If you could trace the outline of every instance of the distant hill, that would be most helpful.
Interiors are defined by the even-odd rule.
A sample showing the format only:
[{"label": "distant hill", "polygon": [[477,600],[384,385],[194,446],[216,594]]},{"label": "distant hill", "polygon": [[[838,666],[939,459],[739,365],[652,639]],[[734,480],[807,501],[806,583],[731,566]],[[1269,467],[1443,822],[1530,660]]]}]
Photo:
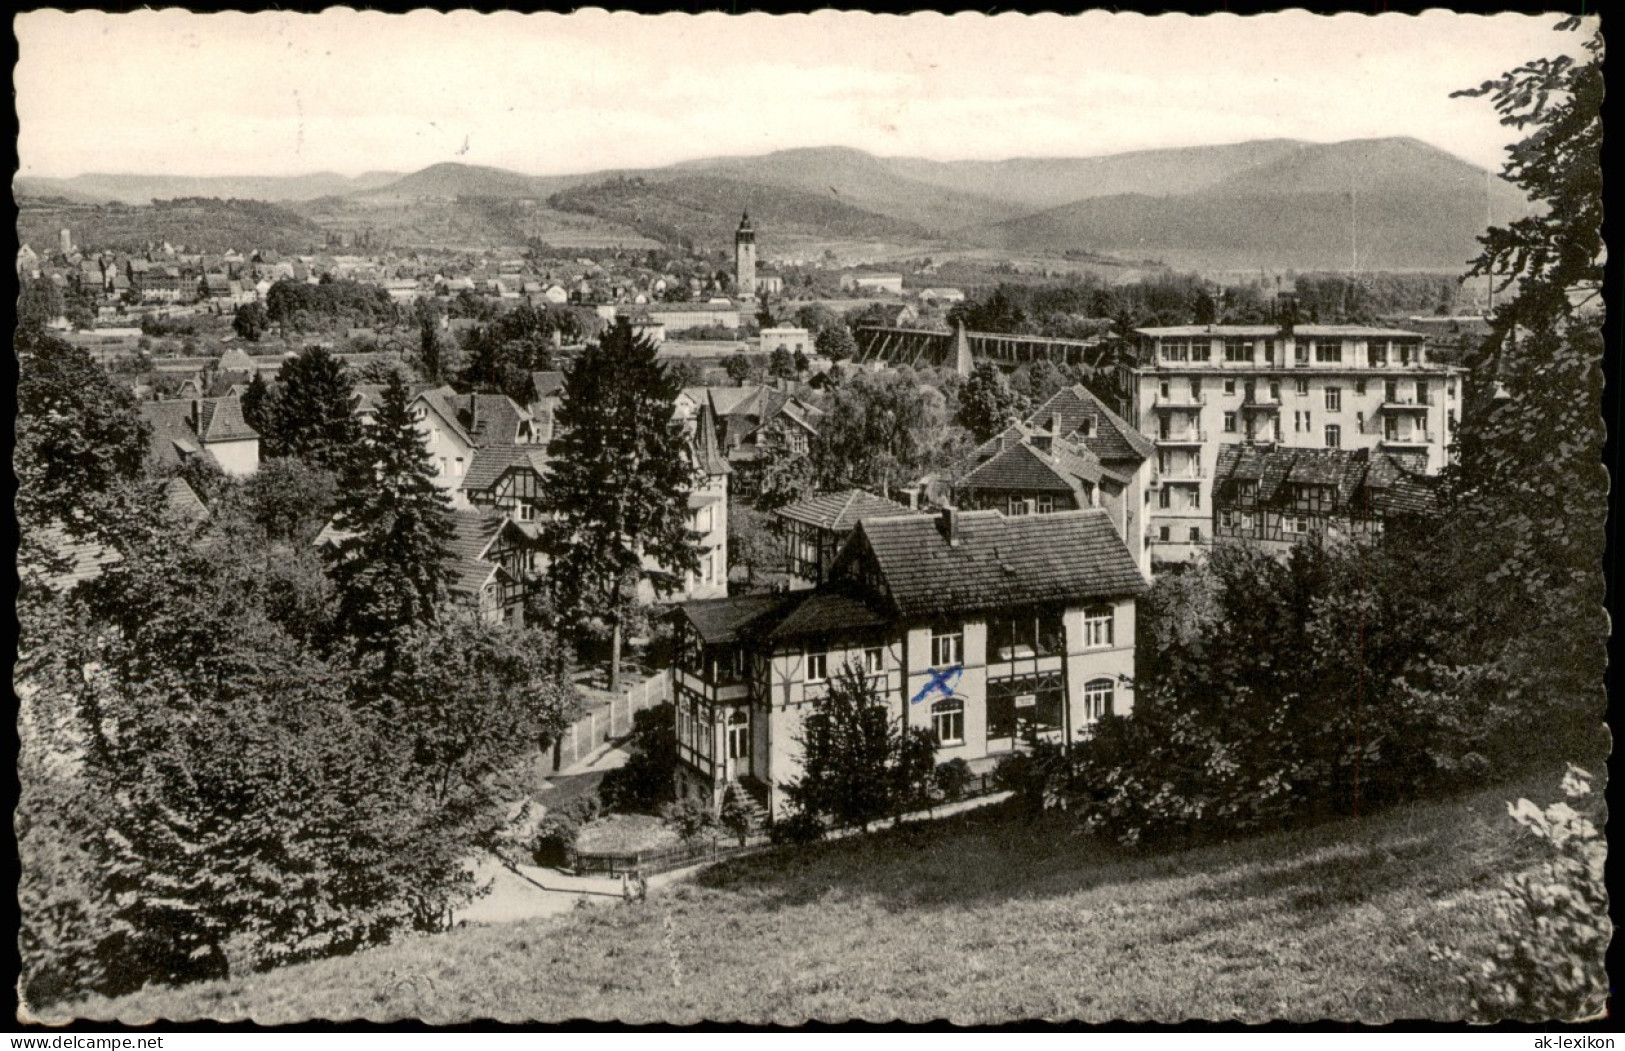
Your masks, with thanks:
[{"label": "distant hill", "polygon": [[147,204],[153,200],[192,197],[270,201],[275,202],[302,201],[329,195],[352,193],[395,182],[403,176],[397,172],[370,172],[351,178],[331,172],[283,177],[228,176],[222,177],[157,176],[126,174],[86,174],[65,179],[17,176],[13,182],[14,194],[38,197],[57,196],[85,202],[119,202],[127,204]]},{"label": "distant hill", "polygon": [[[1031,210],[1026,204],[999,192],[969,192],[933,184],[899,172],[893,161],[850,148],[827,147],[785,150],[757,157],[710,158],[676,165],[664,172],[701,171],[745,182],[783,187],[823,196],[939,234],[967,226],[976,226],[1014,218]],[[651,180],[663,176],[661,172],[638,173]]]},{"label": "distant hill", "polygon": [[550,208],[600,217],[629,227],[664,243],[684,242],[707,248],[731,242],[740,212],[748,209],[757,228],[772,231],[775,237],[840,238],[867,240],[927,240],[930,233],[916,224],[885,216],[841,201],[838,197],[706,174],[697,174],[658,179],[622,177],[563,190],[548,199]]},{"label": "distant hill", "polygon": [[195,251],[207,252],[268,250],[303,253],[324,242],[322,227],[279,205],[251,200],[182,199],[145,206],[56,204],[19,196],[17,226],[19,241],[36,247],[55,246],[59,229],[70,228],[76,244],[136,252],[163,241]]},{"label": "distant hill", "polygon": [[1322,145],[1297,143],[1269,162],[1252,165],[1188,194],[1161,196],[1138,193],[1093,197],[965,234],[984,245],[1011,250],[1082,250],[1139,258],[1160,258],[1176,266],[1334,269],[1439,269],[1458,268],[1474,255],[1488,213],[1497,223],[1528,210],[1517,191],[1476,167],[1413,139],[1380,139]]},{"label": "distant hill", "polygon": [[688,243],[709,249],[729,245],[740,211],[750,209],[767,252],[836,241],[885,243],[908,250],[952,244],[1022,254],[1078,252],[1136,260],[1156,259],[1181,268],[1348,268],[1357,254],[1360,268],[1453,269],[1476,253],[1476,238],[1486,225],[1529,212],[1516,189],[1463,160],[1414,139],[1388,138],[1326,144],[1280,139],[1088,157],[944,162],[904,157],[880,157],[844,147],[793,149],[752,157],[711,157],[656,169],[534,176],[499,168],[447,162],[405,175],[376,171],[352,178],[327,173],[289,178],[195,179],[91,174],[64,180],[16,179],[17,194],[60,197],[58,208],[77,202],[201,196],[276,201],[326,229],[372,229],[388,242],[475,247],[540,239],[562,244]]},{"label": "distant hill", "polygon": [[1158,197],[1190,194],[1271,164],[1309,144],[1284,138],[1231,144],[1138,151],[1082,158],[1019,158],[995,161],[960,161],[944,162],[902,157],[885,158],[880,161],[896,174],[937,187],[970,194],[990,196],[1039,210],[1090,198],[1135,193]]}]

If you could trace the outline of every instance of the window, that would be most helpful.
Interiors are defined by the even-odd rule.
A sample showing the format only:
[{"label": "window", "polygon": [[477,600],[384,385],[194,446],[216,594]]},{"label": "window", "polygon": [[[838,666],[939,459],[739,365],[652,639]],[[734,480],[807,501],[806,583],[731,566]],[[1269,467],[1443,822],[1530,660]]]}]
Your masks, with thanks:
[{"label": "window", "polygon": [[1233,379],[1227,379],[1223,381],[1223,390],[1226,395],[1234,395],[1236,392],[1236,381]]},{"label": "window", "polygon": [[1281,395],[1281,389],[1279,380],[1270,380],[1269,387],[1270,401],[1279,403]]},{"label": "window", "polygon": [[1295,364],[1300,366],[1307,365],[1309,361],[1309,347],[1307,342],[1300,341],[1295,343],[1295,352],[1294,356]]},{"label": "window", "polygon": [[1307,379],[1298,379],[1296,382],[1296,393],[1300,396],[1307,396],[1309,392],[1309,384]]},{"label": "window", "polygon": [[864,669],[866,673],[875,674],[883,672],[883,648],[878,646],[864,648]]},{"label": "window", "polygon": [[1417,404],[1430,404],[1430,397],[1429,384],[1425,381],[1418,381],[1416,384],[1416,398]]},{"label": "window", "polygon": [[1237,414],[1234,412],[1225,412],[1223,415],[1223,430],[1227,433],[1235,433],[1237,430]]},{"label": "window", "polygon": [[698,532],[708,532],[712,529],[711,522],[711,508],[708,506],[699,509],[696,514],[695,521],[695,527]]},{"label": "window", "polygon": [[934,668],[961,664],[963,660],[963,633],[961,627],[936,629],[933,632],[931,642],[931,661]]},{"label": "window", "polygon": [[806,658],[806,681],[810,683],[826,681],[827,676],[827,652],[819,652],[809,651]]},{"label": "window", "polygon": [[1159,394],[1162,399],[1166,400],[1170,398],[1171,383],[1167,380],[1161,380],[1159,387]]},{"label": "window", "polygon": [[444,457],[438,457],[438,473],[443,476],[447,475],[448,471],[448,458]]},{"label": "window", "polygon": [[959,699],[950,699],[933,703],[931,712],[933,733],[939,745],[955,745],[964,743],[964,702]]},{"label": "window", "polygon": [[1307,521],[1304,517],[1288,515],[1282,518],[1282,531],[1287,534],[1300,535],[1307,532]]},{"label": "window", "polygon": [[730,717],[728,728],[728,758],[733,760],[748,759],[750,754],[749,714],[743,709],[735,709]]},{"label": "window", "polygon": [[1202,538],[1200,527],[1191,527],[1189,531],[1189,542],[1195,544],[1200,543]]},{"label": "window", "polygon": [[1064,717],[1065,689],[1062,675],[1059,671],[989,679],[987,686],[987,738],[992,739],[1004,738],[1020,740],[1029,729],[1041,732],[1062,730]]},{"label": "window", "polygon": [[1190,489],[1187,501],[1187,508],[1193,510],[1199,510],[1201,506],[1201,501],[1200,494],[1202,490],[1198,487]]},{"label": "window", "polygon": [[1028,513],[1028,501],[1022,497],[1011,496],[1007,500],[1007,505],[1006,514],[1011,517],[1024,516]]},{"label": "window", "polygon": [[1158,505],[1160,509],[1171,509],[1171,490],[1169,486],[1164,486],[1159,490]]},{"label": "window", "polygon": [[1311,411],[1305,410],[1304,415],[1304,430],[1307,432],[1313,432]]},{"label": "window", "polygon": [[1252,361],[1254,348],[1251,340],[1234,337],[1227,337],[1224,342],[1225,361],[1229,363],[1247,363]]},{"label": "window", "polygon": [[1365,414],[1362,412],[1357,412],[1356,417],[1356,428],[1358,433],[1365,433]]},{"label": "window", "polygon": [[[1411,363],[1413,354],[1413,344],[1408,342],[1402,342],[1398,344],[1400,363],[1402,365],[1408,365]],[[1418,361],[1420,358],[1419,348],[1416,351]]]},{"label": "window", "polygon": [[1294,411],[1294,432],[1297,433],[1302,430],[1302,415],[1301,411]]},{"label": "window", "polygon": [[518,521],[527,522],[534,520],[535,516],[535,511],[534,506],[527,502],[519,502],[514,509],[516,513],[515,516]]},{"label": "window", "polygon": [[1361,396],[1366,395],[1367,383],[1363,378],[1356,381],[1355,391],[1356,395]]},{"label": "window", "polygon": [[1336,449],[1340,447],[1340,425],[1330,424],[1325,427],[1324,433],[1326,448]]},{"label": "window", "polygon": [[1054,610],[1029,608],[991,614],[988,620],[988,660],[1008,661],[1062,653],[1064,649],[1064,625],[1060,614]]},{"label": "window", "polygon": [[1237,527],[1237,514],[1232,510],[1227,509],[1220,512],[1219,516],[1221,528],[1227,531],[1234,531]]},{"label": "window", "polygon": [[1182,363],[1190,360],[1190,344],[1188,340],[1182,339],[1169,339],[1162,342],[1162,358],[1163,362]]},{"label": "window", "polygon": [[[1114,608],[1108,604],[1086,607],[1084,619],[1084,646],[1090,648],[1100,648],[1112,646],[1114,642]],[[1167,527],[1163,527],[1162,540],[1168,540]]]},{"label": "window", "polygon": [[1333,364],[1342,362],[1342,344],[1340,340],[1326,340],[1316,339],[1315,344],[1315,360],[1319,363]]},{"label": "window", "polygon": [[1165,543],[1170,542],[1171,534],[1170,526],[1161,526],[1159,530],[1159,541]]},{"label": "window", "polygon": [[1192,377],[1189,382],[1192,400],[1194,402],[1200,401],[1202,390],[1202,380],[1198,377]]},{"label": "window", "polygon": [[1086,682],[1084,689],[1081,721],[1085,724],[1093,724],[1104,716],[1113,714],[1114,700],[1114,681],[1105,677]]},{"label": "window", "polygon": [[1328,412],[1337,412],[1341,410],[1341,389],[1338,387],[1327,387],[1325,390],[1325,407]]},{"label": "window", "polygon": [[1388,342],[1384,340],[1373,340],[1368,343],[1368,366],[1376,368],[1386,365],[1388,360]]},{"label": "window", "polygon": [[1037,496],[1035,506],[1036,513],[1041,514],[1047,514],[1051,513],[1055,510],[1054,501],[1054,496],[1045,494]]},{"label": "window", "polygon": [[1206,339],[1192,339],[1191,344],[1190,361],[1195,362],[1206,362],[1210,360],[1211,350],[1211,342]]},{"label": "window", "polygon": [[1398,384],[1396,380],[1385,381],[1384,400],[1389,403],[1398,403]]}]

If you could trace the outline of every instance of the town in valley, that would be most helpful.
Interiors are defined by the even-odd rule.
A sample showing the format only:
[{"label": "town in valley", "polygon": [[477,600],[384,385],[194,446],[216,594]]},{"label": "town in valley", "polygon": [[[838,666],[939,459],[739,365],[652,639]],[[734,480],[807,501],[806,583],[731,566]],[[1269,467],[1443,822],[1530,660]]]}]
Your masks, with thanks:
[{"label": "town in valley", "polygon": [[[1566,58],[1492,50],[1451,102],[1480,116],[1530,106],[1537,128],[1501,127],[1507,168],[1470,161],[1408,133],[1317,141],[1286,136],[1012,160],[936,160],[844,147],[796,147],[633,168],[613,158],[549,176],[460,160],[352,174],[134,176],[23,168],[12,184],[18,211],[19,834],[23,1021],[356,1020],[840,1021],[1581,1020],[1606,1012],[1602,552],[1600,46],[1596,19],[1550,15],[1518,40]],[[40,12],[18,77],[67,37],[62,13]]]}]

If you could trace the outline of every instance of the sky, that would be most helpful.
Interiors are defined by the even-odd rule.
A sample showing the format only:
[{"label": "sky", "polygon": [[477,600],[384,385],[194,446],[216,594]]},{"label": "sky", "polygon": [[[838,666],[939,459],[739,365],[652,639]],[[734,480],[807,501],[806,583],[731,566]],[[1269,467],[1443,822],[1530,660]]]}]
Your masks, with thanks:
[{"label": "sky", "polygon": [[1268,15],[884,15],[827,11],[806,15],[638,15],[589,9],[571,14],[382,13],[336,9],[320,14],[197,14],[173,9],[125,13],[37,11],[15,17],[20,56],[14,72],[21,174],[289,175],[316,172],[412,171],[446,160],[544,174],[662,165],[686,159],[828,145],[941,160],[1101,154],[1282,137],[1320,142],[1409,135],[1497,171],[1516,133],[1498,123],[1490,100],[1449,98],[1532,58],[1575,51],[1577,34],[1552,32],[1558,15],[1313,15],[1300,11]]}]

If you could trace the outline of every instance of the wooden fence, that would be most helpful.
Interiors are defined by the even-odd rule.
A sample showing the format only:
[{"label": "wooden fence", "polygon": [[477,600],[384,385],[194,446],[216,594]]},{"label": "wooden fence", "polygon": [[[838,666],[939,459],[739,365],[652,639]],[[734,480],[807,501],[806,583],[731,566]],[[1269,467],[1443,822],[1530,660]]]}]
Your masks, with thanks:
[{"label": "wooden fence", "polygon": [[631,731],[635,713],[658,705],[670,698],[669,672],[661,671],[623,691],[618,697],[590,702],[589,709],[555,741],[552,752],[551,771],[556,772],[585,758],[604,742],[623,736]]},{"label": "wooden fence", "polygon": [[[720,834],[714,839],[683,844],[655,851],[608,853],[570,851],[566,866],[576,876],[616,876],[642,874],[647,876],[693,865],[757,853],[773,846],[767,834],[759,832],[750,835],[742,845],[736,837]],[[1002,791],[990,773],[972,775],[955,802],[983,797]],[[856,832],[856,828],[838,828],[826,833],[833,839]],[[916,812],[908,817],[930,816],[930,812]],[[938,806],[951,802],[944,799],[936,801]]]}]

